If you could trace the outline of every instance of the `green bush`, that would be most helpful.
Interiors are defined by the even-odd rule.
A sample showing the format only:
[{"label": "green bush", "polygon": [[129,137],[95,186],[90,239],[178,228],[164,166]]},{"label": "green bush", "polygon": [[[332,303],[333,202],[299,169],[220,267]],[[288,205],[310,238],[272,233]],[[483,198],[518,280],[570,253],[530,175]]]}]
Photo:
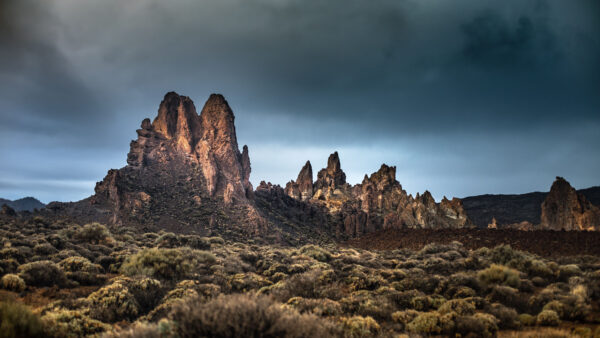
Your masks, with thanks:
[{"label": "green bush", "polygon": [[481,313],[477,313],[470,316],[460,316],[455,319],[455,332],[461,336],[494,337],[498,331],[497,320],[493,315]]},{"label": "green bush", "polygon": [[446,302],[439,307],[438,312],[442,314],[445,314],[453,312],[459,315],[470,315],[474,313],[476,309],[472,303],[468,302],[463,299],[454,299]]},{"label": "green bush", "polygon": [[33,262],[22,265],[18,268],[19,276],[25,281],[27,285],[34,286],[48,286],[57,285],[62,286],[66,284],[66,278],[64,272],[56,264],[51,261],[36,261],[38,262]]},{"label": "green bush", "polygon": [[175,305],[169,316],[170,320],[176,322],[176,334],[182,337],[314,337],[330,336],[335,334],[333,325],[329,322],[314,315],[306,314],[301,314],[289,308],[283,307],[278,303],[274,303],[270,298],[263,296],[254,296],[246,294],[234,294],[232,295],[223,295],[205,304],[200,300],[193,298]]},{"label": "green bush", "polygon": [[287,304],[293,307],[301,313],[310,313],[314,314],[318,316],[338,316],[342,314],[342,309],[341,304],[337,302],[326,298],[320,299],[310,299],[299,297],[293,297],[287,301]]},{"label": "green bush", "polygon": [[118,281],[94,292],[87,297],[89,304],[91,317],[106,322],[114,322],[122,320],[133,320],[139,315],[139,305],[134,296],[124,284],[123,281]]},{"label": "green bush", "polygon": [[298,250],[300,254],[303,254],[313,258],[318,261],[325,262],[329,261],[331,258],[331,253],[328,251],[320,247],[313,245],[305,245]]},{"label": "green bush", "polygon": [[103,281],[103,279],[97,277],[98,273],[103,269],[100,265],[91,263],[88,259],[80,256],[72,256],[74,257],[69,257],[62,260],[58,264],[66,273],[66,277],[79,283],[83,285],[96,285]]},{"label": "green bush", "polygon": [[41,318],[44,325],[45,334],[51,337],[58,337],[73,338],[99,334],[108,330],[112,327],[111,326],[90,318],[79,311],[59,309],[61,310],[52,311],[47,313]]},{"label": "green bush", "polygon": [[0,338],[11,338],[44,337],[42,322],[39,317],[31,312],[27,306],[18,303],[8,302],[0,302]]},{"label": "green bush", "polygon": [[174,331],[174,327],[176,324],[162,318],[158,323],[136,322],[128,328],[117,330],[104,335],[105,338],[158,338],[177,337]]},{"label": "green bush", "polygon": [[537,324],[543,326],[557,326],[560,324],[560,320],[559,316],[555,311],[551,310],[544,310],[538,314],[537,317]]},{"label": "green bush", "polygon": [[135,276],[137,275],[164,279],[169,280],[179,280],[191,276],[198,268],[202,264],[213,264],[216,260],[215,256],[209,252],[194,250],[187,248],[172,249],[156,248],[144,249],[129,257],[121,267],[121,272],[128,276]]},{"label": "green bush", "polygon": [[26,284],[24,280],[20,277],[18,275],[12,274],[5,274],[0,280],[0,285],[2,288],[10,291],[21,292],[26,289]]},{"label": "green bush", "polygon": [[488,284],[502,284],[516,288],[518,288],[520,284],[519,272],[506,266],[493,264],[488,268],[478,272],[478,277],[483,283]]},{"label": "green bush", "polygon": [[520,323],[517,311],[514,309],[510,308],[498,303],[493,303],[486,311],[493,316],[498,319],[498,326],[503,329],[516,329],[520,327],[521,323]]},{"label": "green bush", "polygon": [[518,315],[518,318],[520,322],[523,326],[534,326],[536,323],[536,317],[526,313],[525,313]]},{"label": "green bush", "polygon": [[91,223],[87,224],[75,231],[74,238],[83,242],[98,244],[106,241],[112,236],[108,230],[104,225],[97,223]]},{"label": "green bush", "polygon": [[453,314],[450,313],[443,315],[436,311],[430,312],[421,313],[406,326],[406,329],[410,332],[421,334],[433,335],[440,334],[448,334],[454,330],[454,321],[452,320]]},{"label": "green bush", "polygon": [[379,324],[371,317],[354,316],[347,318],[342,318],[342,325],[344,332],[344,336],[351,338],[366,337],[370,337],[376,335],[381,329]]}]

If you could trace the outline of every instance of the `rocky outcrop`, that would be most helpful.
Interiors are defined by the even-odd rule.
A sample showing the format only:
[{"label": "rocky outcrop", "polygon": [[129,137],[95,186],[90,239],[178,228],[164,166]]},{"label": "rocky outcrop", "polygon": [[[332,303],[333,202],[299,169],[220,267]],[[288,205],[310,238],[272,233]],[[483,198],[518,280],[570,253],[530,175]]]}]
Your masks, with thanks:
[{"label": "rocky outcrop", "polygon": [[296,180],[297,181],[292,180],[286,184],[285,193],[290,197],[304,201],[311,199],[313,195],[313,176],[312,167],[310,161],[307,161],[305,165],[302,168]]},{"label": "rocky outcrop", "polygon": [[557,177],[553,184],[549,193],[541,206],[541,228],[555,230],[600,230],[600,209],[587,200],[585,196],[579,193],[562,177]]},{"label": "rocky outcrop", "polygon": [[151,124],[146,118],[138,131],[138,140],[132,142],[127,164],[133,168],[150,167],[176,161],[200,168],[204,178],[206,190],[211,197],[221,197],[228,203],[245,200],[251,195],[252,187],[249,178],[251,169],[247,146],[244,146],[243,153],[239,151],[235,129],[233,112],[222,95],[212,94],[207,101],[199,116],[191,98],[171,92],[166,94],[160,105],[157,116]]},{"label": "rocky outcrop", "polygon": [[[473,196],[462,198],[463,205],[470,220],[476,225],[480,227],[486,227],[495,218],[500,229],[509,225],[519,224],[523,222],[527,222],[531,224],[539,225],[541,221],[541,206],[549,192],[532,192],[523,194],[485,195]],[[585,189],[577,190],[577,193],[584,195],[593,205],[600,206],[600,187],[592,187]]]},{"label": "rocky outcrop", "polygon": [[339,234],[352,237],[382,229],[397,228],[438,228],[463,227],[471,225],[458,198],[449,200],[445,198],[438,205],[427,190],[423,195],[418,195],[414,198],[406,193],[396,178],[396,168],[383,164],[378,171],[369,176],[365,175],[362,183],[352,186],[347,183],[345,174],[341,168],[339,156],[337,151],[329,156],[327,167],[319,171],[317,179],[313,186],[311,199],[307,196],[311,189],[306,188],[301,192],[299,182],[307,182],[308,162],[302,170],[297,180],[289,182],[286,186],[285,192],[287,196],[324,207],[334,217],[334,224]]},{"label": "rocky outcrop", "polygon": [[339,157],[337,152],[335,152],[329,156],[328,160],[327,167],[319,171],[317,175],[317,179],[314,185],[315,191],[319,196],[323,195],[324,196],[338,188],[343,187],[346,183],[346,174],[342,171]]},{"label": "rocky outcrop", "polygon": [[110,170],[104,179],[96,184],[94,195],[87,199],[72,203],[53,203],[48,210],[56,214],[67,214],[82,222],[98,221],[116,224],[129,224],[175,231],[192,231],[209,234],[224,227],[241,228],[247,233],[263,233],[268,223],[257,209],[253,199],[253,188],[250,182],[251,164],[247,145],[240,152],[237,141],[233,112],[222,95],[211,94],[199,115],[191,98],[172,92],[166,94],[159,107],[155,120],[144,119],[137,131],[137,139],[131,142],[126,167]]},{"label": "rocky outcrop", "polygon": [[2,204],[0,210],[0,215],[12,217],[16,216],[17,214],[15,210],[13,208],[6,204]]}]

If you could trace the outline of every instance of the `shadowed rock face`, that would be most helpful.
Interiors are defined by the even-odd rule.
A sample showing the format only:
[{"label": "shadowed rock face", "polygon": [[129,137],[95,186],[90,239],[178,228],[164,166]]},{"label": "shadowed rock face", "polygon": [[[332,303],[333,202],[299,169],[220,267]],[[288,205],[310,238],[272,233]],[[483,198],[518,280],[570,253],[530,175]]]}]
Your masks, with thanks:
[{"label": "shadowed rock face", "polygon": [[541,221],[541,227],[546,229],[559,230],[596,230],[600,229],[600,209],[587,200],[583,194],[579,193],[562,177],[557,177],[551,188],[550,192],[542,204]]}]

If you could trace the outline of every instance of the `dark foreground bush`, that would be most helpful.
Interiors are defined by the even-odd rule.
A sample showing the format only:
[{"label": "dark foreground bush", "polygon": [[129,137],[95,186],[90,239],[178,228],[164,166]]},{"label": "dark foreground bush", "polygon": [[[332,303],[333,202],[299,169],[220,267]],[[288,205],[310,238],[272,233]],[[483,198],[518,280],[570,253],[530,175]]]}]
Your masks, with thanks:
[{"label": "dark foreground bush", "polygon": [[50,286],[55,285],[64,286],[66,283],[66,278],[64,272],[56,264],[51,261],[38,261],[36,262],[28,263],[20,266],[18,270],[19,272],[19,276],[25,281],[27,285],[38,286]]},{"label": "dark foreground bush", "polygon": [[40,318],[32,313],[25,305],[9,302],[0,302],[0,337],[5,338],[13,338],[43,337],[43,327]]},{"label": "dark foreground bush", "polygon": [[176,333],[181,337],[322,337],[338,335],[335,329],[328,321],[311,314],[300,314],[296,311],[279,303],[275,302],[270,298],[265,296],[255,296],[243,294],[236,294],[232,295],[222,296],[204,304],[198,299],[191,299],[176,305],[168,317],[176,324]]}]

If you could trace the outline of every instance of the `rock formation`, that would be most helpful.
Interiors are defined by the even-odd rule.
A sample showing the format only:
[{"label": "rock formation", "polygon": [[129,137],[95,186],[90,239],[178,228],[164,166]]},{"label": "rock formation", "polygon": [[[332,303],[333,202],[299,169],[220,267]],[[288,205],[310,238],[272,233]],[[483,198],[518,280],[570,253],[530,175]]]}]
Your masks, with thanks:
[{"label": "rock formation", "polygon": [[346,181],[346,176],[341,168],[339,156],[336,152],[329,156],[327,167],[319,171],[316,181],[312,185],[312,177],[306,173],[312,173],[309,161],[302,169],[296,181],[291,181],[286,185],[285,194],[291,198],[322,206],[334,217],[334,225],[338,233],[348,236],[355,236],[385,228],[433,228],[462,227],[471,225],[459,199],[448,200],[444,198],[441,203],[437,204],[428,191],[414,198],[406,193],[396,178],[396,168],[383,164],[378,171],[369,176],[365,175],[362,183],[351,187]]},{"label": "rock formation", "polygon": [[291,197],[305,201],[310,199],[313,195],[313,176],[312,167],[310,161],[307,161],[301,170],[297,177],[296,181],[292,181],[288,182],[285,189],[285,193]]},{"label": "rock formation", "polygon": [[52,203],[47,209],[56,213],[66,213],[82,221],[102,221],[115,224],[132,224],[147,227],[153,226],[175,231],[186,231],[209,232],[221,226],[241,226],[250,233],[257,233],[264,230],[267,222],[260,214],[252,200],[253,189],[249,179],[251,170],[248,147],[244,146],[241,153],[238,147],[233,112],[222,95],[211,94],[199,115],[191,98],[171,92],[166,94],[159,107],[157,116],[152,122],[145,118],[137,132],[137,140],[132,141],[127,159],[127,166],[109,171],[105,178],[96,184],[94,196],[79,202],[69,203]]},{"label": "rock formation", "polygon": [[557,177],[552,186],[550,192],[542,204],[541,209],[541,227],[545,229],[558,230],[600,230],[600,208],[591,204],[583,194],[578,193],[563,177]]}]

